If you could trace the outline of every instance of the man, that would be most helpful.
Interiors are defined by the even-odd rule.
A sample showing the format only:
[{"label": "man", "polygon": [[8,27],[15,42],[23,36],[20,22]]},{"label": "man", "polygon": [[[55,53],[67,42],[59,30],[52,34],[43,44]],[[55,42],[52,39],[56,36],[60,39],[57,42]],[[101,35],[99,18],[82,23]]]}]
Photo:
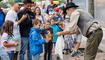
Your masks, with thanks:
[{"label": "man", "polygon": [[41,16],[42,14],[45,19],[45,15],[47,8],[45,7],[45,3],[42,3],[41,10]]},{"label": "man", "polygon": [[51,17],[51,15],[52,17],[54,13],[53,9],[56,7],[53,3],[53,0],[50,1],[50,3],[52,4],[48,5],[46,13]]},{"label": "man", "polygon": [[0,5],[0,30],[1,32],[2,25],[4,21],[5,17],[5,15],[2,9],[1,8],[1,3]]},{"label": "man", "polygon": [[27,58],[28,60],[32,60],[32,58],[30,54],[29,47],[29,35],[30,29],[32,26],[32,19],[36,18],[35,17],[33,13],[31,11],[31,4],[32,2],[28,0],[24,0],[23,4],[24,2],[24,9],[19,12],[18,14],[19,20],[23,15],[27,14],[28,15],[26,19],[25,20],[21,22],[19,26],[20,26],[20,30],[21,40],[21,49],[19,55],[19,60],[24,60],[24,56],[27,52]]},{"label": "man", "polygon": [[6,16],[5,21],[8,20],[15,22],[14,23],[14,27],[13,34],[15,38],[16,42],[19,42],[19,45],[16,49],[17,52],[15,53],[14,58],[16,60],[17,60],[17,56],[19,51],[20,51],[20,39],[21,41],[19,30],[19,25],[22,21],[26,19],[27,15],[23,15],[21,19],[18,21],[18,18],[17,13],[19,12],[20,8],[19,3],[14,3],[11,9],[12,10],[9,10]]},{"label": "man", "polygon": [[55,34],[60,36],[61,35],[67,34],[71,34],[75,33],[77,28],[79,28],[81,32],[83,35],[84,36],[88,38],[87,40],[85,52],[84,56],[84,60],[94,60],[95,59],[98,48],[99,45],[102,39],[103,35],[102,29],[100,27],[98,21],[97,21],[89,14],[83,11],[84,10],[77,9],[78,6],[71,2],[66,5],[67,6],[66,9],[67,15],[70,16],[71,20],[70,25],[68,30]]}]

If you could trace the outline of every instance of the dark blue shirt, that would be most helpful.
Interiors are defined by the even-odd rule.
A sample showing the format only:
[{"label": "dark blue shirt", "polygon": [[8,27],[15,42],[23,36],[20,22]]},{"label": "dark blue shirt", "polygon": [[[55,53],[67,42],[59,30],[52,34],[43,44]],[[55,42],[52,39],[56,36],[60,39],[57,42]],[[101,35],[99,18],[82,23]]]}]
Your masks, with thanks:
[{"label": "dark blue shirt", "polygon": [[21,10],[18,14],[19,21],[21,19],[24,14],[28,14],[28,17],[20,23],[19,28],[20,26],[20,31],[21,37],[29,37],[29,33],[32,26],[32,19],[36,18],[35,17],[34,13],[33,13],[30,11],[27,12],[23,10]]}]

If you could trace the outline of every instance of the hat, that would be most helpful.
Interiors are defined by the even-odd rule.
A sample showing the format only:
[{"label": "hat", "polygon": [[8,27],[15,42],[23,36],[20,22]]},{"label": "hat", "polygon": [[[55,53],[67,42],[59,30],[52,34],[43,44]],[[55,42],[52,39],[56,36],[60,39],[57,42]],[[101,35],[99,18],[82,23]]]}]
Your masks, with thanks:
[{"label": "hat", "polygon": [[69,8],[76,7],[80,7],[77,5],[74,4],[76,3],[70,2],[66,4],[66,10]]},{"label": "hat", "polygon": [[52,10],[56,11],[59,11],[59,8],[55,8]]}]

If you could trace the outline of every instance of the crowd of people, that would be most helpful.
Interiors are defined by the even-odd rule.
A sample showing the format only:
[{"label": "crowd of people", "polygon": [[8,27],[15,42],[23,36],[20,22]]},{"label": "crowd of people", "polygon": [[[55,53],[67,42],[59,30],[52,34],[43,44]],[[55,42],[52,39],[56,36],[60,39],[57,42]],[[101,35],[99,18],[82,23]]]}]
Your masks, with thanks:
[{"label": "crowd of people", "polygon": [[[17,2],[14,2],[10,10],[5,14],[4,14],[0,4],[0,30],[1,35],[0,42],[1,40],[0,53],[0,59],[3,60],[26,60],[24,59],[25,54],[27,56],[27,60],[32,60],[32,56],[33,58],[33,60],[40,60],[40,55],[43,51],[44,55],[44,60],[54,60],[52,57],[54,52],[56,48],[60,42],[57,44],[55,43],[59,40],[58,37],[62,36],[64,41],[65,42],[61,41],[64,43],[64,47],[60,52],[63,54],[67,55],[70,53],[72,57],[79,56],[83,55],[79,49],[81,43],[82,35],[88,38],[87,42],[84,56],[84,60],[94,60],[101,40],[103,35],[102,29],[100,27],[98,23],[98,21],[94,20],[92,16],[86,12],[81,9],[77,8],[80,6],[73,4],[75,3],[71,2],[63,3],[63,6],[53,4],[53,1],[50,1],[50,3],[46,8],[46,3],[42,3],[42,5],[40,6],[33,6],[32,2],[29,0],[25,0],[23,1],[24,5],[23,6],[19,6],[21,5]],[[59,54],[54,55],[56,56],[56,60],[63,60],[63,58],[61,58]],[[62,44],[58,47],[63,47]],[[67,52],[64,52],[65,51]]]}]

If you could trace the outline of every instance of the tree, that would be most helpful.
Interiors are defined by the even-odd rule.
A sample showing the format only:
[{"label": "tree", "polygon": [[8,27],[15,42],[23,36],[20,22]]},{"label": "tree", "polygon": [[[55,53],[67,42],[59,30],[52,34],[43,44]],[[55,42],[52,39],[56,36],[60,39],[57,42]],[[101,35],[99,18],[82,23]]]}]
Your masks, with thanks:
[{"label": "tree", "polygon": [[8,0],[9,4],[13,4],[13,0]]},{"label": "tree", "polygon": [[0,0],[1,3],[2,0]]}]

